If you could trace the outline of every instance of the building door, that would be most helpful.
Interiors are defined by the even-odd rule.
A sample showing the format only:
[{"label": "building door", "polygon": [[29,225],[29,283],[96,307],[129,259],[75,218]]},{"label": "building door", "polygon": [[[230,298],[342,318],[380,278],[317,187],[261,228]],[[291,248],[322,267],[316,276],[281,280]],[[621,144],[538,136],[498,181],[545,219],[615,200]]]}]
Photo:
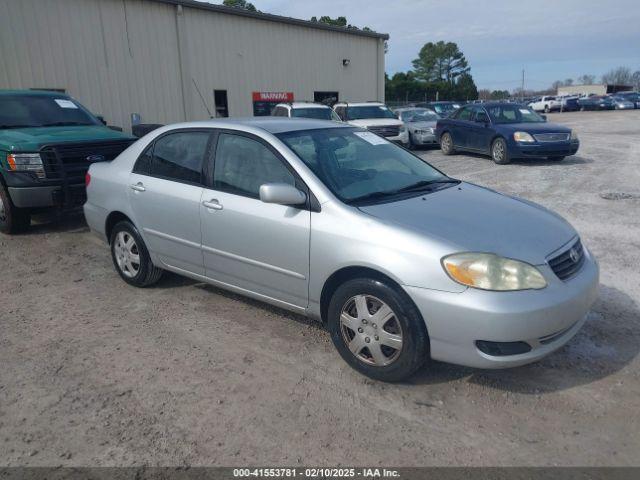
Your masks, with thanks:
[{"label": "building door", "polygon": [[216,118],[224,118],[229,117],[229,113],[227,95],[227,90],[214,90],[214,101],[216,114]]},{"label": "building door", "polygon": [[332,106],[339,101],[339,92],[335,91],[314,91],[314,102],[319,103],[325,104],[329,106]]}]

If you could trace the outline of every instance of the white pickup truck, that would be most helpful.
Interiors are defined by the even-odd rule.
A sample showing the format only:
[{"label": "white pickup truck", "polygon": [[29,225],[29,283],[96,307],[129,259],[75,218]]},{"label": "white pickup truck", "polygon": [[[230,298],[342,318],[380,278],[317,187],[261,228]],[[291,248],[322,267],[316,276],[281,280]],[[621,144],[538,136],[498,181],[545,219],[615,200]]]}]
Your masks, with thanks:
[{"label": "white pickup truck", "polygon": [[527,105],[535,111],[543,111],[546,113],[553,111],[560,111],[562,102],[555,96],[543,96],[535,99]]}]

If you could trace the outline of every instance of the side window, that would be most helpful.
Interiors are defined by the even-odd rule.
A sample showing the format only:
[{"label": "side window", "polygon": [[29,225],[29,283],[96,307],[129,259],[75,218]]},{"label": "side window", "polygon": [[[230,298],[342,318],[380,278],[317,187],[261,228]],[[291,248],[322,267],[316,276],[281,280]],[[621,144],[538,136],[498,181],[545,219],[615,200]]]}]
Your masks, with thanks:
[{"label": "side window", "polygon": [[150,171],[150,167],[153,153],[153,141],[143,152],[138,158],[135,164],[132,172],[138,174],[149,175]]},{"label": "side window", "polygon": [[335,111],[341,120],[344,120],[345,118],[345,107],[336,107]]},{"label": "side window", "polygon": [[275,154],[263,144],[255,140],[243,136],[224,133],[220,133],[218,139],[215,158],[214,175],[214,189],[259,199],[259,187],[266,183],[286,183],[295,186],[295,177]]},{"label": "side window", "polygon": [[472,110],[470,107],[466,107],[462,109],[457,117],[457,119],[461,120],[465,120],[467,121],[471,120],[472,114]]},{"label": "side window", "polygon": [[202,166],[210,136],[208,132],[178,132],[163,136],[155,142],[151,164],[151,175],[178,181],[198,184],[202,183]]}]

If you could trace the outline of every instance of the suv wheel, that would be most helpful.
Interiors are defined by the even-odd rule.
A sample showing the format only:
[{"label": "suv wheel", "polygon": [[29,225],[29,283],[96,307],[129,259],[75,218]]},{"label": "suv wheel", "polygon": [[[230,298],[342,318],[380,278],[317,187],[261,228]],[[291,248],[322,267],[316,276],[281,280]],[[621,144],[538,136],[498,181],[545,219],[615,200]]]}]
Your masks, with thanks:
[{"label": "suv wheel", "polygon": [[491,154],[493,161],[497,164],[509,164],[510,160],[506,143],[503,138],[497,138],[493,143],[491,149]]},{"label": "suv wheel", "polygon": [[455,152],[451,135],[447,132],[442,134],[440,140],[440,144],[441,150],[444,155],[451,155]]},{"label": "suv wheel", "polygon": [[362,278],[348,281],[338,288],[331,299],[328,314],[328,325],[334,345],[342,357],[352,368],[373,379],[390,382],[403,380],[423,365],[429,356],[429,342],[425,323],[410,298],[402,291],[378,280]]},{"label": "suv wheel", "polygon": [[0,183],[0,232],[8,234],[15,234],[25,231],[30,225],[31,216],[29,210],[17,207],[13,204],[6,188]]},{"label": "suv wheel", "polygon": [[156,283],[161,277],[163,270],[154,266],[151,260],[145,244],[136,228],[129,221],[121,221],[115,225],[111,233],[110,242],[113,262],[116,269],[123,280],[131,285],[139,287],[145,287]]},{"label": "suv wheel", "polygon": [[550,109],[549,105],[545,105],[544,110],[545,113],[550,113]]}]

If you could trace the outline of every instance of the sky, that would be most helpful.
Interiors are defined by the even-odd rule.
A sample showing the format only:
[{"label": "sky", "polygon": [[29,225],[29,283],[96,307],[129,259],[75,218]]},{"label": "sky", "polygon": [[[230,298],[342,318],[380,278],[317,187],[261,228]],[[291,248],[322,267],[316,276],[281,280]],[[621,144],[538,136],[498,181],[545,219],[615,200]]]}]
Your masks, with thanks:
[{"label": "sky", "polygon": [[511,90],[520,86],[524,68],[526,89],[544,89],[556,80],[574,79],[583,74],[593,74],[598,78],[607,71],[618,66],[629,66],[633,71],[640,70],[640,0],[446,0],[252,0],[255,6],[263,12],[304,19],[314,16],[346,16],[349,23],[361,27],[366,25],[375,30],[390,35],[389,50],[386,56],[386,72],[391,74],[412,69],[411,63],[424,43],[441,40],[455,42],[466,56],[478,88]]}]

